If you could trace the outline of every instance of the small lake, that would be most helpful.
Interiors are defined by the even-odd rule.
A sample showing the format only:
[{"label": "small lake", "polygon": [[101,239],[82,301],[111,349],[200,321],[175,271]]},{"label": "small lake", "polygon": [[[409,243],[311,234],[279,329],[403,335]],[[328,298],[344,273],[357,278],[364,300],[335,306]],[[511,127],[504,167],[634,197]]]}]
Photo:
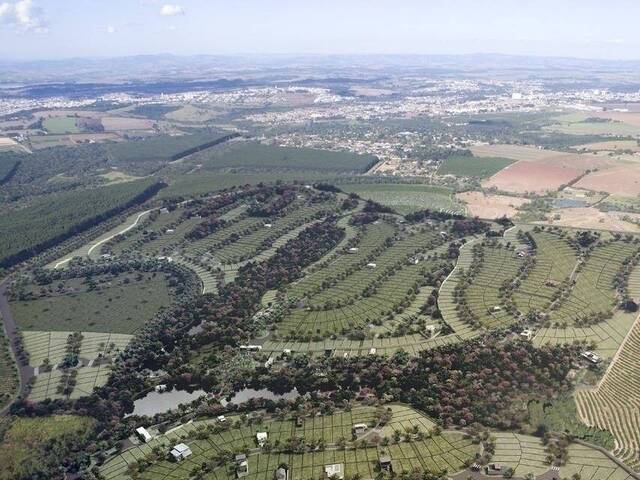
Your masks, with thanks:
[{"label": "small lake", "polygon": [[279,395],[267,389],[256,390],[250,388],[246,388],[239,391],[234,394],[228,402],[225,398],[220,399],[220,403],[225,406],[231,403],[238,405],[253,399],[263,399],[276,401],[281,400],[294,400],[300,396],[298,392],[295,388],[289,392]]},{"label": "small lake", "polygon": [[160,392],[153,391],[138,400],[134,401],[134,411],[131,415],[143,415],[152,416],[158,413],[164,413],[170,410],[177,409],[179,404],[188,404],[207,393],[202,390],[197,390],[190,393],[184,390],[175,390]]},{"label": "small lake", "polygon": [[[179,404],[188,404],[206,394],[204,390],[197,390],[190,393],[184,390],[174,390],[163,392],[152,391],[134,402],[134,411],[129,415],[152,416],[159,413],[163,413],[177,409]],[[238,405],[253,399],[264,399],[276,401],[283,399],[286,400],[293,400],[300,396],[298,392],[295,388],[289,392],[280,395],[272,392],[267,389],[254,390],[256,389],[245,388],[233,394],[229,402],[224,398],[220,399],[221,405],[226,406],[232,403]]]},{"label": "small lake", "polygon": [[576,199],[564,199],[561,198],[553,200],[553,208],[583,208],[588,206],[588,202],[584,200]]}]

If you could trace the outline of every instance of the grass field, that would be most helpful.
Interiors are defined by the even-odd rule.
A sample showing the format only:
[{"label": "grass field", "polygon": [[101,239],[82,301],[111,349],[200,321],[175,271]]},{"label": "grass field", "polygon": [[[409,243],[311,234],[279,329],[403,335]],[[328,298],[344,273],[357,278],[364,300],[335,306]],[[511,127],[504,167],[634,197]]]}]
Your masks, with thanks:
[{"label": "grass field", "polygon": [[219,149],[202,152],[192,157],[189,161],[196,164],[202,164],[204,169],[238,168],[252,170],[308,171],[342,173],[364,173],[377,161],[375,157],[368,155],[361,155],[345,151],[341,152],[303,148],[282,147],[266,145],[254,142],[239,142]]},{"label": "grass field", "polygon": [[51,134],[80,133],[81,130],[77,127],[76,122],[77,119],[73,117],[51,117],[43,120],[43,126],[46,131]]},{"label": "grass field", "polygon": [[22,330],[47,331],[73,331],[104,332],[132,334],[161,309],[171,303],[171,294],[164,274],[158,274],[154,277],[146,273],[139,281],[132,276],[127,277],[128,283],[122,278],[114,279],[112,283],[95,290],[84,288],[74,293],[56,294],[30,300],[17,300],[10,303],[18,327]]},{"label": "grass field", "polygon": [[456,200],[453,191],[445,187],[414,184],[358,183],[339,185],[342,190],[348,193],[355,193],[365,199],[369,199],[390,207],[401,214],[405,214],[421,210],[428,209],[453,213],[464,213],[464,206]]},{"label": "grass field", "polygon": [[[29,464],[38,462],[38,450],[44,443],[57,437],[73,434],[83,434],[91,428],[95,421],[89,417],[85,417],[66,415],[58,415],[49,417],[25,418],[14,418],[0,445],[0,479],[9,479],[29,474]],[[20,478],[29,478],[24,476]]]},{"label": "grass field", "polygon": [[[253,480],[271,480],[279,464],[284,463],[289,466],[289,479],[302,480],[319,477],[327,464],[343,463],[347,478],[358,472],[364,478],[375,478],[379,455],[383,452],[390,454],[394,472],[411,471],[416,467],[433,472],[445,470],[453,473],[461,469],[464,461],[473,457],[477,448],[459,432],[428,436],[423,440],[392,442],[388,447],[370,447],[354,449],[350,447],[353,424],[366,423],[373,427],[375,408],[357,406],[348,412],[338,411],[330,415],[304,418],[303,427],[296,427],[292,417],[284,420],[268,419],[262,425],[244,426],[219,433],[207,430],[206,425],[213,425],[213,420],[185,425],[144,445],[133,447],[107,461],[101,469],[101,474],[108,480],[126,479],[128,465],[150,455],[153,447],[159,444],[163,450],[180,441],[186,442],[194,452],[192,456],[180,463],[171,463],[165,460],[156,461],[140,475],[142,479],[188,479],[191,471],[205,460],[214,458],[223,449],[239,452],[254,447],[256,431],[267,431],[271,445],[281,444],[293,436],[303,437],[306,441],[324,439],[327,444],[327,449],[300,454],[270,453],[262,452],[248,455],[249,474],[246,478]],[[392,409],[392,418],[388,425],[378,431],[380,436],[392,436],[394,429],[408,436],[415,426],[426,434],[432,427],[434,423],[409,407],[394,405]],[[235,478],[235,468],[216,468],[208,478],[223,480]],[[346,439],[348,448],[343,450],[335,449],[334,445],[341,438]],[[201,436],[199,441],[195,437],[198,432],[209,432]]]},{"label": "grass field", "polygon": [[579,113],[577,114],[570,114],[558,117],[554,119],[557,123],[543,128],[546,130],[574,135],[594,135],[617,136],[625,137],[632,136],[640,136],[640,127],[627,123],[603,119],[602,121],[589,121],[589,115]]},{"label": "grass field", "polygon": [[512,159],[497,157],[486,157],[464,156],[452,156],[443,161],[436,172],[440,175],[450,175],[472,177],[486,178],[491,176],[514,162]]}]

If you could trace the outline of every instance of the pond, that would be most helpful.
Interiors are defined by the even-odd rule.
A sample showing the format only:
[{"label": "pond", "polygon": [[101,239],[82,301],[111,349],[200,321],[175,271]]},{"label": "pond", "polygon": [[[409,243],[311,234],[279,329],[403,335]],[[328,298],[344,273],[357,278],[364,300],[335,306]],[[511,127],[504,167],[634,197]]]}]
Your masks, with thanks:
[{"label": "pond", "polygon": [[237,405],[253,399],[264,399],[276,401],[281,400],[293,400],[300,396],[296,388],[283,394],[277,394],[267,389],[263,389],[257,390],[249,388],[244,389],[239,391],[234,394],[228,402],[225,398],[220,399],[220,403],[224,406],[233,403]]},{"label": "pond", "polygon": [[190,393],[188,391],[175,389],[170,391],[160,392],[153,391],[135,401],[134,402],[134,411],[129,415],[143,415],[152,416],[158,413],[164,413],[170,410],[177,409],[179,404],[188,404],[207,393],[202,390],[197,390]]},{"label": "pond", "polygon": [[565,199],[561,198],[559,199],[555,199],[553,203],[553,208],[583,208],[588,206],[588,202],[584,200],[576,199]]}]

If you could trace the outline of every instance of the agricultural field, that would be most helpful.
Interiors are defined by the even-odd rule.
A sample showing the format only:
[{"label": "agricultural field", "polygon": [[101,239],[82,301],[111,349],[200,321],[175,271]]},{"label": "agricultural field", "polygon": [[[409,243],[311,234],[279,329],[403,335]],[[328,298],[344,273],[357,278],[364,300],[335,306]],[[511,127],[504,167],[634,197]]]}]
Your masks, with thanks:
[{"label": "agricultural field", "polygon": [[[55,415],[57,416],[28,418],[20,417],[11,419],[11,423],[0,444],[0,463],[2,467],[0,471],[0,479],[7,480],[21,476],[29,475],[32,466],[43,460],[40,449],[49,441],[70,435],[83,436],[94,426],[95,420],[90,417],[85,417],[70,415]],[[52,461],[48,457],[46,461]]]},{"label": "agricultural field", "polygon": [[346,152],[331,151],[302,148],[280,147],[245,141],[228,145],[220,149],[210,150],[199,153],[190,158],[190,163],[201,164],[204,170],[223,169],[263,170],[272,172],[276,171],[295,171],[328,172],[333,174],[364,173],[377,161],[376,157]]},{"label": "agricultural field", "polygon": [[464,207],[456,198],[453,191],[445,187],[415,184],[360,183],[346,184],[339,185],[345,193],[355,193],[364,199],[369,199],[392,208],[400,214],[405,214],[426,209],[455,213],[460,213],[464,212]]},{"label": "agricultural field", "polygon": [[56,135],[57,134],[76,133],[80,133],[80,130],[77,125],[77,118],[71,117],[62,116],[60,117],[49,117],[43,121],[43,126],[46,131],[50,134]]},{"label": "agricultural field", "polygon": [[172,297],[168,275],[161,273],[140,273],[115,276],[105,275],[93,277],[90,281],[81,278],[65,280],[61,285],[51,285],[43,291],[35,285],[26,287],[24,292],[16,292],[16,296],[10,303],[17,326],[24,331],[75,331],[132,334],[161,309],[169,305]]},{"label": "agricultural field", "polygon": [[617,119],[622,117],[607,118],[604,116],[581,114],[569,114],[553,119],[556,123],[549,126],[545,127],[546,130],[574,135],[598,135],[622,137],[636,136],[640,136],[640,125],[636,125]]},{"label": "agricultural field", "polygon": [[443,161],[436,172],[440,175],[451,175],[463,177],[470,177],[485,178],[493,175],[514,162],[513,159],[497,157],[487,157],[461,156],[452,156]]},{"label": "agricultural field", "polygon": [[[375,428],[375,408],[357,406],[348,412],[337,411],[330,415],[304,418],[302,426],[298,427],[293,417],[280,420],[268,418],[260,425],[246,425],[216,433],[213,429],[214,421],[195,422],[178,428],[155,438],[149,443],[129,449],[106,462],[101,468],[101,474],[108,480],[127,479],[132,463],[151,456],[152,448],[159,445],[163,450],[180,441],[186,442],[195,454],[178,464],[159,459],[141,473],[140,478],[162,479],[167,478],[188,478],[193,468],[201,465],[203,461],[215,458],[223,448],[238,452],[254,447],[256,431],[266,431],[272,448],[269,453],[262,451],[248,455],[248,478],[264,480],[271,479],[279,465],[283,463],[289,467],[289,479],[317,478],[322,474],[325,465],[338,463],[343,464],[345,475],[351,477],[357,472],[365,478],[375,478],[379,456],[384,453],[390,456],[394,472],[412,471],[415,466],[434,473],[444,470],[455,472],[461,470],[465,461],[473,457],[478,447],[460,433],[430,434],[433,423],[415,410],[399,405],[393,405],[390,422],[382,428]],[[370,446],[353,449],[351,440],[353,426],[358,423],[368,424],[373,436],[388,437],[395,431],[400,432],[401,442],[391,442],[388,446]],[[280,453],[278,448],[294,437],[326,442],[326,449],[317,451],[301,453]],[[222,467],[212,471],[211,478],[226,479],[235,477],[234,468]],[[407,435],[415,436],[414,429],[423,432],[424,439],[401,440]],[[334,445],[342,439],[346,442],[346,448],[335,449]],[[207,432],[200,435],[201,440],[197,440],[198,432]],[[227,423],[237,420],[229,417]]]}]

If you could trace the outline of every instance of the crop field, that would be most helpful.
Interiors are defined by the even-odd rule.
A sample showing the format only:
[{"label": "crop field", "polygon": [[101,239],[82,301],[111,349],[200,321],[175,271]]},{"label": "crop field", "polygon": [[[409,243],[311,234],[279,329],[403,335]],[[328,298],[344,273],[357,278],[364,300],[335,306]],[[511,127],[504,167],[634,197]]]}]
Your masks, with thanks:
[{"label": "crop field", "polygon": [[[67,337],[74,332],[43,331],[23,331],[23,338],[24,347],[29,354],[29,364],[35,367],[42,365],[47,358],[50,364],[54,365],[62,361],[66,354]],[[81,343],[79,357],[86,360],[97,359],[100,355],[108,356],[124,349],[133,337],[131,335],[110,333],[81,332],[83,338]]]},{"label": "crop field", "polygon": [[583,319],[601,315],[605,315],[613,310],[616,298],[613,283],[615,277],[622,265],[623,261],[637,251],[638,247],[630,243],[618,242],[612,242],[602,246],[596,247],[585,262],[577,275],[575,284],[572,288],[569,295],[558,303],[558,307],[553,309],[550,316],[551,320],[562,325],[571,324],[579,327]]},{"label": "crop field", "polygon": [[256,142],[239,142],[221,149],[202,152],[193,156],[190,161],[196,164],[202,164],[204,169],[219,169],[238,168],[251,170],[290,171],[302,170],[320,172],[347,173],[365,173],[378,159],[370,155],[361,155],[344,151],[334,151],[264,145]]},{"label": "crop field", "polygon": [[493,175],[507,166],[515,162],[513,159],[498,157],[486,157],[464,156],[461,155],[449,157],[440,164],[437,173],[440,175],[452,175],[456,176],[486,178]]},{"label": "crop field", "polygon": [[71,434],[81,435],[90,430],[95,422],[93,418],[69,415],[57,415],[51,416],[30,418],[22,417],[13,418],[0,446],[0,463],[3,467],[0,471],[0,479],[5,480],[29,474],[23,470],[29,461],[37,462],[37,456],[33,453],[47,442],[61,436]]},{"label": "crop field", "polygon": [[355,193],[365,199],[369,199],[392,208],[401,214],[405,214],[421,210],[428,209],[453,213],[464,213],[464,206],[456,200],[454,192],[446,187],[416,184],[354,183],[340,185],[341,189],[348,193]]},{"label": "crop field", "polygon": [[640,136],[640,126],[616,120],[600,117],[602,121],[589,121],[589,115],[583,114],[570,114],[555,118],[557,123],[544,127],[545,130],[563,133],[573,135],[600,135],[625,137],[634,136]]},{"label": "crop field", "polygon": [[132,276],[120,277],[98,289],[90,290],[85,286],[78,287],[78,291],[62,294],[55,293],[39,298],[11,301],[11,307],[18,327],[22,330],[45,331],[72,331],[105,332],[129,334],[133,333],[156,314],[158,310],[169,305],[172,297],[165,274],[148,274],[139,279]]},{"label": "crop field", "polygon": [[636,165],[619,165],[614,167],[592,172],[579,180],[575,185],[576,187],[597,192],[603,192],[624,197],[637,197],[640,193],[640,167]]},{"label": "crop field", "polygon": [[503,144],[497,144],[495,145],[483,145],[473,146],[469,149],[476,157],[503,158],[510,159],[514,161],[539,161],[566,155],[570,156],[572,154],[550,150],[540,149],[530,146],[513,145]]},{"label": "crop field", "polygon": [[[520,434],[501,432],[494,432],[496,443],[495,453],[492,458],[494,462],[513,468],[516,476],[523,477],[529,473],[540,475],[550,470],[550,466],[546,464],[545,459],[547,454],[544,446],[539,438]],[[602,453],[594,449],[575,444],[571,444],[568,449],[568,460],[566,465],[560,467],[560,478],[571,478],[576,472],[582,480],[627,480],[632,478],[629,474]]]},{"label": "crop field", "polygon": [[504,217],[512,218],[517,215],[519,207],[531,203],[529,199],[503,195],[487,195],[482,192],[474,191],[469,191],[456,194],[456,199],[466,204],[468,215],[485,219],[494,219]]},{"label": "crop field", "polygon": [[[19,385],[18,375],[15,363],[11,355],[9,341],[5,335],[4,330],[0,327],[0,409],[6,406],[16,393]],[[0,322],[2,319],[1,314],[0,316]]]},{"label": "crop field", "polygon": [[613,453],[635,469],[640,471],[640,370],[637,363],[640,353],[640,322],[636,322],[612,363],[597,388],[580,390],[576,392],[575,398],[580,416],[586,424],[608,430],[616,439]]},{"label": "crop field", "polygon": [[278,333],[285,335],[319,335],[324,336],[332,333],[345,332],[355,328],[361,328],[371,323],[391,319],[402,305],[406,307],[416,293],[425,274],[436,266],[434,261],[426,260],[411,265],[407,261],[411,256],[435,248],[441,241],[435,230],[413,234],[399,240],[376,255],[370,263],[376,263],[374,268],[369,267],[365,256],[365,261],[354,258],[344,272],[332,281],[323,280],[318,291],[317,286],[314,294],[307,294],[303,308],[294,309],[278,326]]},{"label": "crop field", "polygon": [[546,232],[529,232],[535,243],[535,264],[523,280],[512,298],[519,311],[526,315],[531,311],[545,311],[555,299],[559,296],[562,282],[567,281],[576,266],[577,258],[576,253],[568,243],[557,234]]},{"label": "crop field", "polygon": [[472,315],[473,323],[486,328],[494,328],[508,325],[514,321],[513,316],[504,309],[504,301],[501,295],[501,288],[504,283],[509,282],[515,278],[518,272],[519,265],[513,250],[500,246],[484,246],[479,251],[481,258],[477,274],[466,289],[463,297],[465,304]]},{"label": "crop field", "polygon": [[76,118],[72,117],[51,117],[44,120],[43,123],[44,128],[48,133],[53,134],[77,133],[81,132],[80,131],[76,124]]},{"label": "crop field", "polygon": [[[324,439],[330,447],[342,437],[350,441],[354,423],[368,423],[373,427],[373,416],[375,409],[368,407],[357,407],[349,412],[337,412],[331,415],[305,418],[302,427],[296,427],[293,419],[280,420],[268,420],[259,426],[245,426],[220,433],[210,433],[205,440],[194,440],[194,434],[211,422],[197,422],[183,426],[148,443],[125,451],[109,461],[101,469],[101,474],[108,480],[126,479],[128,464],[148,456],[155,445],[162,445],[164,449],[181,439],[188,444],[194,453],[186,460],[177,464],[162,460],[154,463],[142,473],[140,478],[175,479],[189,478],[190,471],[207,459],[214,458],[223,448],[238,452],[254,445],[256,431],[267,431],[271,444],[282,443],[293,436],[302,437],[306,440],[315,439]],[[333,448],[300,454],[270,453],[263,452],[248,455],[249,471],[248,479],[270,480],[281,463],[288,464],[290,479],[301,480],[320,477],[326,464],[343,463],[347,478],[357,473],[366,478],[375,478],[378,459],[382,452],[388,453],[391,458],[394,472],[410,471],[417,467],[436,473],[442,470],[453,472],[460,470],[464,461],[473,457],[478,447],[464,439],[462,433],[444,433],[409,442],[392,443],[387,447],[369,447],[354,449],[349,446],[342,450]],[[392,419],[380,433],[386,435],[396,430],[406,434],[415,426],[426,433],[433,423],[409,407],[393,406]],[[235,478],[235,471],[221,467],[212,473],[211,478],[223,480]]]}]

